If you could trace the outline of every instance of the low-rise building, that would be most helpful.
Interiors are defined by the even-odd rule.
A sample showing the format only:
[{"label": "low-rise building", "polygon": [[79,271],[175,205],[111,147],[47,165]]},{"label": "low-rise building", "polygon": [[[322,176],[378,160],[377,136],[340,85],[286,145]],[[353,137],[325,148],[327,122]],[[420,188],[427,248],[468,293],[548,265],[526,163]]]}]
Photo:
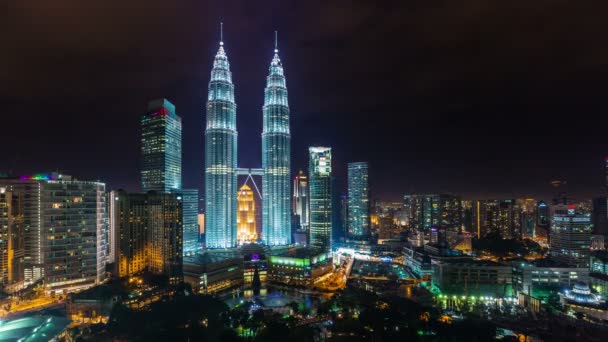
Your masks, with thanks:
[{"label": "low-rise building", "polygon": [[191,285],[194,292],[204,294],[213,294],[234,288],[242,286],[244,282],[243,271],[243,260],[241,256],[233,253],[208,252],[203,254],[197,254],[193,256],[188,256],[184,258],[184,266],[183,270],[185,282]]},{"label": "low-rise building", "polygon": [[299,249],[291,249],[285,252],[275,255],[270,255],[270,272],[268,276],[270,281],[282,284],[300,286],[308,286],[312,284],[314,280],[326,274],[332,270],[332,261],[331,252],[321,252],[317,250],[305,248]]},{"label": "low-rise building", "polygon": [[433,262],[433,270],[432,283],[443,292],[449,294],[484,295],[500,297],[512,296],[512,268],[510,265],[488,261],[471,261],[467,262]]},{"label": "low-rise building", "polygon": [[544,292],[549,291],[557,292],[562,289],[572,287],[575,283],[580,281],[587,282],[588,280],[589,270],[584,267],[571,267],[549,260],[539,260],[535,262],[513,262],[513,282],[515,291],[542,297]]}]

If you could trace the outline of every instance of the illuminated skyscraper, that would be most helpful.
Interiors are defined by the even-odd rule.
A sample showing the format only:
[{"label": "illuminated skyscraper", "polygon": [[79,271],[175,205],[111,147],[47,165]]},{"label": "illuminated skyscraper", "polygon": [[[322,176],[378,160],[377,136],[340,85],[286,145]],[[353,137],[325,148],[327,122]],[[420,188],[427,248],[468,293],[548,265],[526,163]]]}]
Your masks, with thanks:
[{"label": "illuminated skyscraper", "polygon": [[327,147],[309,147],[309,166],[310,188],[310,246],[327,250],[331,248],[332,217],[331,196],[331,148]]},{"label": "illuminated skyscraper", "polygon": [[237,198],[238,207],[237,222],[237,239],[239,244],[252,243],[257,240],[256,219],[255,215],[256,211],[255,207],[254,194],[251,188],[245,183],[239,190]]},{"label": "illuminated skyscraper", "polygon": [[183,254],[193,254],[198,248],[198,226],[197,222],[198,208],[198,189],[182,189],[182,124],[181,119],[175,112],[175,106],[165,99],[161,99],[149,102],[148,113],[141,118],[141,146],[142,160],[141,179],[143,192],[147,192],[152,190],[167,193],[172,192],[177,194],[183,202],[182,221],[183,225]]},{"label": "illuminated skyscraper", "polygon": [[369,232],[369,195],[368,172],[368,164],[365,162],[348,163],[348,235],[354,237],[367,235]]},{"label": "illuminated skyscraper", "polygon": [[411,216],[412,221],[410,225],[417,230],[423,230],[427,231],[431,228],[441,228],[448,230],[457,231],[461,226],[461,222],[462,210],[460,197],[447,194],[415,194],[410,196]]},{"label": "illuminated skyscraper", "polygon": [[199,193],[198,189],[183,189],[174,191],[181,199],[183,206],[182,214],[183,213],[182,223],[183,227],[183,251],[184,255],[189,255],[194,253],[201,248],[199,248],[199,238],[198,215]]},{"label": "illuminated skyscraper", "polygon": [[291,244],[290,175],[290,138],[288,97],[285,78],[275,41],[274,56],[270,64],[265,91],[263,111],[262,156],[262,166],[264,173],[262,182],[263,202],[263,212],[262,219],[263,239],[269,246]]},{"label": "illuminated skyscraper", "polygon": [[236,106],[234,98],[234,87],[230,70],[229,62],[223,47],[223,41],[220,41],[220,47],[215,57],[208,88],[207,111],[205,137],[205,211],[206,247],[211,248],[227,248],[236,246],[237,239],[236,220],[237,204],[236,200],[237,188],[237,140],[236,117]]},{"label": "illuminated skyscraper", "polygon": [[565,264],[571,267],[589,267],[589,263],[591,240],[591,234],[593,227],[590,212],[576,207],[572,204],[560,204],[552,206],[551,213],[550,255],[552,259]]},{"label": "illuminated skyscraper", "polygon": [[144,192],[152,190],[164,192],[182,188],[181,170],[182,164],[182,124],[181,119],[175,112],[175,106],[165,99],[159,99],[149,103],[147,113],[140,119],[141,129],[141,184]]},{"label": "illuminated skyscraper", "polygon": [[298,174],[294,179],[293,186],[293,199],[292,206],[293,214],[298,216],[301,229],[307,232],[309,225],[309,213],[310,209],[309,192],[309,188],[308,179],[304,172],[300,170]]}]

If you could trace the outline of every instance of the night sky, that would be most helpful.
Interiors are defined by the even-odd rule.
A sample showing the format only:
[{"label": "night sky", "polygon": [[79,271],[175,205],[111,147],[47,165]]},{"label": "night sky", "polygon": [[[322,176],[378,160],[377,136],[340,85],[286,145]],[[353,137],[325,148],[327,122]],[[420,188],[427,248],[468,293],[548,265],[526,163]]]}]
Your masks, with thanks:
[{"label": "night sky", "polygon": [[555,178],[569,182],[565,190],[580,198],[600,194],[603,159],[608,155],[608,19],[608,1],[545,0],[497,1],[478,0],[320,1],[229,1],[87,0],[9,0],[9,8],[2,11],[0,37],[0,101],[2,105],[0,169],[18,174],[57,170],[86,180],[103,180],[113,189],[139,190],[138,158],[139,154],[138,121],[150,100],[164,96],[174,103],[184,123],[184,187],[203,187],[203,138],[206,92],[212,61],[218,47],[220,21],[224,21],[224,40],[235,82],[240,167],[260,167],[263,90],[272,54],[274,29],[279,30],[279,47],[286,74],[291,114],[293,170],[307,167],[307,146],[317,144],[334,148],[334,172],[345,178],[347,161],[370,161],[373,197],[395,199],[407,192],[454,192],[469,197],[550,196],[553,190],[548,183]]}]

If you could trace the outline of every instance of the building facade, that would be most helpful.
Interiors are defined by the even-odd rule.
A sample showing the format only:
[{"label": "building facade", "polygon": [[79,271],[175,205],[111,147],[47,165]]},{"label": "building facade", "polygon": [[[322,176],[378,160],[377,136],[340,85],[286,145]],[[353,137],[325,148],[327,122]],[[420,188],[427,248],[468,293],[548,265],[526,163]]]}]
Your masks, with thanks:
[{"label": "building facade", "polygon": [[411,212],[411,224],[414,229],[418,230],[429,231],[431,227],[442,228],[449,230],[459,230],[461,227],[461,220],[462,214],[461,201],[460,197],[447,194],[414,194],[409,196],[409,204]]},{"label": "building facade", "polygon": [[182,189],[182,121],[175,111],[175,106],[165,99],[160,99],[149,102],[148,111],[141,119],[141,156],[142,160],[141,171],[141,184],[144,192],[153,191],[168,193],[175,193],[181,198],[183,205],[182,215],[183,239],[183,250],[184,254],[194,253],[199,249],[197,216],[198,212],[198,189]]},{"label": "building facade", "polygon": [[308,231],[310,218],[310,206],[309,187],[308,178],[304,172],[301,169],[298,174],[294,179],[293,186],[293,190],[292,211],[294,215],[298,216],[300,229],[304,231]]},{"label": "building facade", "polygon": [[18,192],[14,192],[10,187],[0,187],[0,288],[11,289],[14,285],[18,288],[20,283],[24,280],[23,264],[24,260],[24,215],[23,216],[24,208],[24,196]]},{"label": "building facade", "polygon": [[128,193],[124,191],[115,191],[113,215],[110,219],[115,222],[114,238],[117,245],[115,259],[117,263],[116,273],[120,277],[132,276],[146,270],[156,274],[166,275],[174,282],[180,281],[182,274],[183,254],[182,217],[183,199],[176,193],[164,193],[152,191],[144,194],[140,193]]},{"label": "building facade", "polygon": [[270,64],[264,96],[262,144],[262,166],[264,173],[262,181],[263,203],[262,223],[263,231],[263,239],[268,246],[291,244],[290,175],[291,156],[290,145],[290,137],[288,96],[283,67],[278,54],[278,50],[275,45],[274,56]]},{"label": "building facade", "polygon": [[552,259],[565,264],[571,267],[589,267],[591,236],[593,225],[591,221],[591,213],[585,210],[578,209],[572,204],[559,204],[553,206],[551,212],[550,254]]},{"label": "building facade", "polygon": [[239,245],[256,242],[257,238],[256,217],[256,210],[253,190],[245,183],[239,190],[237,197],[237,205],[238,209],[237,222],[237,240]]},{"label": "building facade", "polygon": [[141,184],[144,192],[151,191],[169,192],[172,190],[181,189],[182,185],[182,121],[175,111],[175,106],[165,99],[159,99],[148,103],[148,112],[140,119],[141,135]]},{"label": "building facade", "polygon": [[364,236],[369,234],[370,226],[370,206],[369,175],[369,168],[367,162],[356,162],[348,164],[348,232],[349,236]]},{"label": "building facade", "polygon": [[177,197],[181,197],[182,206],[183,244],[183,251],[184,255],[188,255],[193,254],[200,250],[199,237],[198,212],[199,208],[199,193],[198,189],[182,189],[174,191]]},{"label": "building facade", "polygon": [[310,188],[310,228],[309,239],[311,247],[327,250],[331,249],[332,235],[332,209],[331,204],[332,200],[331,193],[331,148],[327,147],[309,147],[309,166]]},{"label": "building facade", "polygon": [[220,42],[220,47],[215,57],[208,88],[206,125],[205,134],[205,224],[206,248],[227,248],[236,246],[237,239],[236,222],[237,205],[236,201],[237,187],[237,140],[236,117],[236,104],[234,98],[234,87],[229,62],[223,47],[223,42]]},{"label": "building facade", "polygon": [[17,179],[0,179],[0,187],[19,200],[19,220],[23,227],[13,227],[23,233],[23,278],[26,285],[42,279],[47,292],[63,293],[98,284],[105,278],[106,248],[106,225],[105,184],[97,182],[78,181],[69,176],[54,174],[41,174],[32,176],[24,176]]}]

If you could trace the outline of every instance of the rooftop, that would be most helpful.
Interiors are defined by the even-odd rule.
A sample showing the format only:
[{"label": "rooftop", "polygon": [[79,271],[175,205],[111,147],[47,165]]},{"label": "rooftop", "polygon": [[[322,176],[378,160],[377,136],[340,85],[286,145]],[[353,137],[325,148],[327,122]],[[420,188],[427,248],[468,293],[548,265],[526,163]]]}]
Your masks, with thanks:
[{"label": "rooftop", "polygon": [[66,329],[70,322],[67,318],[55,316],[34,316],[32,317],[28,317],[5,321],[0,321],[0,341],[40,342],[52,340],[59,335]]}]

